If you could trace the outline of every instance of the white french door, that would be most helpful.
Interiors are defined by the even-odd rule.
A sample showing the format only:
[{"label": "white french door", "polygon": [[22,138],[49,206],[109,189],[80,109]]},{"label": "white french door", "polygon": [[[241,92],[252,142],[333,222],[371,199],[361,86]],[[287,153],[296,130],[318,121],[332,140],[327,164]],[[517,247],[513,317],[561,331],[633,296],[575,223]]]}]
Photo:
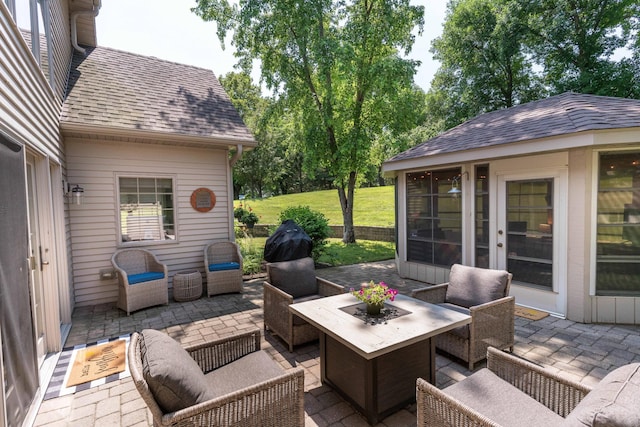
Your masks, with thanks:
[{"label": "white french door", "polygon": [[566,170],[558,170],[542,170],[533,172],[497,174],[496,257],[498,268],[507,270],[514,275],[510,294],[516,297],[516,304],[540,309],[563,317],[566,313],[566,191],[567,183]]},{"label": "white french door", "polygon": [[48,260],[44,259],[40,234],[38,215],[38,199],[35,160],[33,156],[27,155],[27,176],[28,212],[30,268],[29,282],[31,301],[32,316],[38,362],[38,366],[42,365],[46,354],[45,319],[45,308],[43,295],[44,293],[42,271],[43,267],[48,264]]}]

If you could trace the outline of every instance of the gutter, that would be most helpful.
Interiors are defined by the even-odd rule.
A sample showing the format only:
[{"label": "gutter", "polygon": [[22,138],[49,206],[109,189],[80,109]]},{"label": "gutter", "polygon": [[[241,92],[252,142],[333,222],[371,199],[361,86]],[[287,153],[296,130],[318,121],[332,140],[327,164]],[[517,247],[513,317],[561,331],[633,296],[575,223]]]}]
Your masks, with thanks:
[{"label": "gutter", "polygon": [[241,144],[237,144],[237,149],[235,153],[233,155],[229,162],[230,167],[233,167],[242,156],[243,150],[243,145]]},{"label": "gutter", "polygon": [[97,0],[97,8],[96,5],[96,0],[93,0],[93,5],[91,10],[83,10],[77,11],[72,13],[70,21],[71,21],[71,43],[75,50],[85,55],[86,50],[78,45],[77,38],[77,18],[82,15],[90,16],[94,18],[98,16],[101,5],[101,0]]}]

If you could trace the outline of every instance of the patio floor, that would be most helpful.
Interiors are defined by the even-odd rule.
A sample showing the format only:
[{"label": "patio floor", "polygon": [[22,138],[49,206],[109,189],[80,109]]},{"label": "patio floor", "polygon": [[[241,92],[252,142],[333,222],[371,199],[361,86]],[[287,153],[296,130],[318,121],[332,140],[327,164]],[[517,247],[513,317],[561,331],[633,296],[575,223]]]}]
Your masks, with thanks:
[{"label": "patio floor", "polygon": [[[146,328],[164,330],[184,345],[201,342],[255,328],[263,329],[262,300],[262,279],[253,279],[245,283],[244,293],[206,297],[190,302],[178,303],[170,299],[170,305],[141,310],[128,317],[112,304],[78,308],[74,311],[73,322],[65,347],[114,337]],[[515,317],[515,354],[531,361],[558,371],[575,380],[589,384],[597,383],[608,372],[627,363],[640,361],[640,326],[586,325],[549,316],[537,321]],[[34,426],[152,426],[151,416],[129,377],[124,379],[73,394],[44,401],[40,407]],[[301,366],[305,371],[305,426],[367,426],[365,419],[328,386],[323,386],[320,381],[319,350],[317,343],[296,347],[294,353],[289,352],[282,341],[267,332],[263,338],[263,347],[286,368]],[[347,288],[356,287],[371,280],[384,281],[407,296],[413,288],[425,285],[420,282],[398,278],[393,261],[386,261],[317,270],[317,275],[343,285]],[[465,365],[442,355],[437,355],[437,384],[441,389],[470,375]],[[384,419],[378,426],[412,426],[416,424],[414,403]]]}]

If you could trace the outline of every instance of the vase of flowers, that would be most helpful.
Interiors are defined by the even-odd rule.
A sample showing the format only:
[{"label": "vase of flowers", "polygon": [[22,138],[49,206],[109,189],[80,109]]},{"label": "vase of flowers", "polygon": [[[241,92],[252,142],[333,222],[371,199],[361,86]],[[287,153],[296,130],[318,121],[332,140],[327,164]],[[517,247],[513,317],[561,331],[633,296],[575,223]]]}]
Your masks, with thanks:
[{"label": "vase of flowers", "polygon": [[396,289],[389,288],[387,284],[381,281],[377,284],[371,281],[369,283],[364,285],[358,290],[351,288],[350,293],[358,299],[366,304],[366,310],[368,315],[379,315],[384,306],[384,302],[387,300],[393,301],[398,292]]}]

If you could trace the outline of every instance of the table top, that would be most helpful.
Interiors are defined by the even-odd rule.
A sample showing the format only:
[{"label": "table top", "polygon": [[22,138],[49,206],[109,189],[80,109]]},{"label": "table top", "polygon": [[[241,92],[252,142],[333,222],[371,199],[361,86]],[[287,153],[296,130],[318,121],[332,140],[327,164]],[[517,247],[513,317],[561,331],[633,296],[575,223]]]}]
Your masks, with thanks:
[{"label": "table top", "polygon": [[471,322],[470,316],[436,305],[399,294],[395,296],[395,301],[389,301],[385,303],[411,312],[412,313],[391,319],[383,323],[370,324],[340,309],[358,303],[357,299],[349,293],[293,304],[289,306],[290,311],[305,320],[351,349],[366,359],[371,359],[409,345],[423,340]]}]

